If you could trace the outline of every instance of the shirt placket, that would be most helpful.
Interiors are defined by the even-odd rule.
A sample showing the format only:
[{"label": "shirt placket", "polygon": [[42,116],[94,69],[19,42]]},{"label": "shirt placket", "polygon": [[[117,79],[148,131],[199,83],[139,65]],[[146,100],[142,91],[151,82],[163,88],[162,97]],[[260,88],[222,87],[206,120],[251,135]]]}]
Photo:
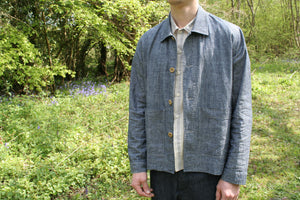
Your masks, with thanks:
[{"label": "shirt placket", "polygon": [[179,171],[183,169],[184,168],[183,161],[183,142],[184,136],[183,131],[184,133],[183,111],[183,75],[184,61],[183,46],[185,39],[187,33],[183,30],[179,30],[177,29],[175,36],[176,37],[177,45],[177,67],[175,75],[175,91],[174,98],[174,142],[175,164],[175,171]]}]

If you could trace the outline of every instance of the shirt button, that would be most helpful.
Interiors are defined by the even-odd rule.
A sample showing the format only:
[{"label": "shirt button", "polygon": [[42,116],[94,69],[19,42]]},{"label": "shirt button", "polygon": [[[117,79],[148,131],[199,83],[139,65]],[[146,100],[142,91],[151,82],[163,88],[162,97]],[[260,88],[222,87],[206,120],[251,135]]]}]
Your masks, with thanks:
[{"label": "shirt button", "polygon": [[168,135],[171,139],[173,136],[174,135],[170,132],[169,131]]},{"label": "shirt button", "polygon": [[173,101],[172,103],[172,100],[168,100],[169,105],[172,105]]},{"label": "shirt button", "polygon": [[168,70],[172,73],[175,72],[175,68],[173,67],[172,67]]}]

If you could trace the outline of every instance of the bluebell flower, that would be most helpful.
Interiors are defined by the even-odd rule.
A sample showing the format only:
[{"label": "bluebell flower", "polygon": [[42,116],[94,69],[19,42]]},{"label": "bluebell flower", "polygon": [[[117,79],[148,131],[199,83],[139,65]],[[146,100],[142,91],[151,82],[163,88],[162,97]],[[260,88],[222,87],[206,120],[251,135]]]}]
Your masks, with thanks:
[{"label": "bluebell flower", "polygon": [[66,88],[68,88],[69,94],[73,97],[77,95],[86,96],[86,97],[95,95],[102,94],[106,92],[106,86],[104,85],[98,84],[95,82],[89,81],[85,81],[87,82],[81,82],[81,84],[72,83],[67,86],[66,84],[65,87]]},{"label": "bluebell flower", "polygon": [[58,102],[54,100],[55,101],[51,101],[52,104],[54,105],[58,103]]}]

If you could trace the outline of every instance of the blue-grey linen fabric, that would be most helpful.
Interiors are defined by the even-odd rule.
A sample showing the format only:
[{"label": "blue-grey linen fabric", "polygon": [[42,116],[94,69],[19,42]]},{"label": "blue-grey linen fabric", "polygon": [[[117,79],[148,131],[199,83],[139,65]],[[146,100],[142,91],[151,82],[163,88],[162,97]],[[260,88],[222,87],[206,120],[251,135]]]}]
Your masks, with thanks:
[{"label": "blue-grey linen fabric", "polygon": [[[186,66],[184,70],[183,81],[184,136],[184,172],[203,172],[221,176],[223,180],[236,184],[245,184],[246,180],[250,147],[252,119],[250,63],[243,34],[239,27],[223,20],[205,11],[199,6],[192,33],[187,38],[184,45],[184,51],[186,58]],[[171,32],[170,17],[148,31],[143,35],[138,43],[132,65],[130,89],[129,121],[128,134],[128,151],[132,173],[143,172],[154,170],[174,173],[174,155],[172,134],[173,130],[173,107],[172,102],[174,98],[174,81],[176,69],[176,42]]]}]

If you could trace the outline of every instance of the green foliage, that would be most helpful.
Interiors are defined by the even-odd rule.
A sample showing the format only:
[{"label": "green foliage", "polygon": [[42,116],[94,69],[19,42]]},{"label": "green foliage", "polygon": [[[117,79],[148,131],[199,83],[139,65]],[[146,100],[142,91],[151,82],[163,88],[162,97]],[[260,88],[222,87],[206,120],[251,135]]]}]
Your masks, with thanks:
[{"label": "green foliage", "polygon": [[[293,17],[289,10],[299,10],[299,1],[295,1],[296,4],[290,5],[289,1],[281,0],[243,0],[221,1],[209,0],[204,5],[205,8],[212,13],[218,16],[236,24],[241,27],[244,33],[251,58],[255,58],[256,60],[260,60],[262,56],[267,56],[273,58],[283,56],[287,56],[295,58],[299,57],[299,46],[296,35],[300,35],[294,27],[298,23],[299,28],[299,19],[296,23],[295,21],[297,17]],[[293,55],[287,53],[293,50]]]},{"label": "green foliage", "polygon": [[28,93],[33,91],[40,92],[46,87],[54,84],[54,76],[60,76],[65,77],[66,74],[71,74],[71,71],[66,69],[66,67],[59,64],[51,66],[42,66],[42,61],[39,52],[32,43],[30,43],[25,35],[14,27],[8,25],[0,28],[0,45],[1,49],[0,60],[0,94],[11,94],[11,92],[18,93]]},{"label": "green foliage", "polygon": [[[29,74],[33,75],[31,82],[39,80],[41,74],[36,74],[39,72],[32,66],[40,64],[41,60],[38,58],[39,54],[38,52],[22,33],[20,33],[14,28],[10,26],[5,26],[0,29],[0,44],[1,48],[0,61],[0,80],[1,90],[5,92],[9,91],[13,86],[16,83],[22,86],[26,80],[25,77]],[[30,87],[41,86],[38,84],[30,84],[26,87]]]},{"label": "green foliage", "polygon": [[[123,0],[114,1],[96,0],[60,0],[56,1],[42,0],[18,0],[14,1],[0,1],[0,24],[11,26],[22,32],[23,39],[33,44],[31,48],[36,47],[32,55],[39,54],[39,60],[42,66],[67,66],[67,69],[76,72],[76,78],[80,79],[85,77],[89,71],[102,71],[93,69],[102,67],[107,68],[106,63],[106,58],[114,60],[113,76],[119,81],[129,74],[131,60],[133,56],[137,42],[142,34],[157,23],[168,14],[168,11],[166,2],[155,1]],[[15,85],[10,87],[15,89]],[[106,51],[102,51],[104,47]]]},{"label": "green foliage", "polygon": [[[2,92],[29,92],[42,90],[50,82],[45,80],[44,76],[51,77],[51,72],[59,70],[61,74],[71,73],[68,69],[76,72],[76,78],[81,79],[92,75],[96,76],[103,75],[111,81],[119,81],[129,76],[130,66],[137,42],[144,32],[160,22],[168,15],[169,7],[166,1],[126,0],[109,1],[101,0],[60,0],[56,1],[42,0],[17,0],[13,1],[0,1],[0,25],[3,29],[14,29],[13,33],[5,33],[11,41],[18,41],[9,53],[6,46],[13,44],[5,40],[1,41],[1,49],[5,49],[2,56],[1,65],[5,63],[6,67],[1,66],[0,75],[4,73],[4,68],[19,68],[26,65],[18,73],[7,74],[4,76],[24,76],[20,78],[16,77],[14,83],[4,83],[6,78],[2,78]],[[224,1],[209,0],[200,3],[206,10],[238,25],[243,29],[251,57],[260,60],[262,56],[275,57],[283,55],[295,58],[299,57],[299,5],[299,1],[273,0],[240,0]],[[28,83],[24,74],[35,74],[32,83]]]},{"label": "green foliage", "polygon": [[[76,22],[84,28],[83,31],[87,34],[82,35],[84,39],[91,38],[95,43],[100,40],[104,42],[105,46],[109,47],[116,51],[122,63],[124,69],[130,69],[130,61],[133,57],[136,45],[142,34],[159,22],[159,20],[167,15],[167,4],[164,2],[156,2],[152,1],[146,4],[142,4],[140,0],[120,0],[118,1],[70,1],[73,5],[73,9]],[[90,35],[91,32],[86,32],[88,30],[93,30],[93,35]]]}]

